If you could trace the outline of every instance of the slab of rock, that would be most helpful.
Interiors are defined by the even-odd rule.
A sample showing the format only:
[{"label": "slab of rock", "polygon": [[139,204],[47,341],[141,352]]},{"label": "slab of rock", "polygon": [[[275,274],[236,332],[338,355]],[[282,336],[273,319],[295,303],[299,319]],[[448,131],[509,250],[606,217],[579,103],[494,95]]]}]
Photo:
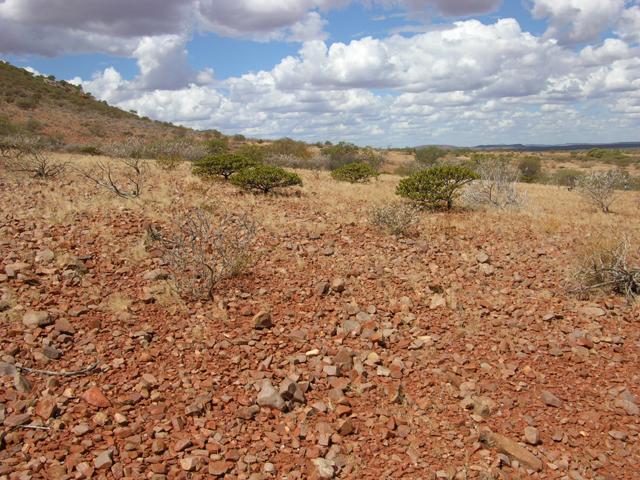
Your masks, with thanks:
[{"label": "slab of rock", "polygon": [[337,278],[332,281],[331,286],[331,290],[338,293],[342,293],[345,289],[346,287],[346,283],[344,279],[342,278]]},{"label": "slab of rock", "polygon": [[109,449],[105,451],[101,452],[95,457],[94,461],[94,465],[96,469],[105,468],[110,468],[113,464],[112,453]]},{"label": "slab of rock", "polygon": [[4,425],[8,427],[13,427],[25,425],[29,424],[31,421],[31,415],[24,413],[26,414],[16,414],[8,416],[4,419]]},{"label": "slab of rock", "polygon": [[540,443],[540,439],[539,432],[536,428],[531,426],[527,426],[524,430],[524,437],[526,442],[531,445],[537,445]]},{"label": "slab of rock", "polygon": [[328,479],[333,479],[335,475],[334,462],[330,461],[323,458],[317,458],[312,460],[312,462],[315,467],[316,473],[318,478],[323,480]]},{"label": "slab of rock", "polygon": [[46,264],[49,263],[54,260],[55,256],[55,254],[49,249],[45,249],[40,251],[36,253],[35,259],[36,263]]},{"label": "slab of rock", "polygon": [[57,406],[55,398],[51,397],[43,397],[38,403],[35,409],[35,413],[45,421],[51,418],[56,414]]},{"label": "slab of rock", "polygon": [[284,400],[297,402],[302,404],[306,403],[306,401],[304,393],[298,384],[290,379],[286,379],[279,385],[280,394]]},{"label": "slab of rock", "polygon": [[562,407],[563,403],[561,399],[560,399],[550,391],[544,390],[541,394],[541,398],[544,403],[548,406],[552,406],[553,407],[558,408]]},{"label": "slab of rock", "polygon": [[254,316],[253,320],[254,328],[258,330],[267,329],[273,327],[272,317],[270,313],[262,311]]},{"label": "slab of rock", "polygon": [[273,408],[284,412],[286,405],[285,401],[277,390],[273,386],[270,381],[266,380],[262,383],[262,387],[257,397],[257,402],[259,406]]},{"label": "slab of rock", "polygon": [[614,404],[616,407],[621,408],[630,416],[636,416],[640,415],[640,409],[636,403],[626,399],[620,399],[616,400]]},{"label": "slab of rock", "polygon": [[541,471],[543,467],[542,461],[522,446],[505,436],[488,431],[483,431],[480,435],[480,441],[487,446],[491,448],[495,448],[497,451],[517,460],[525,466],[535,471]]},{"label": "slab of rock", "polygon": [[28,328],[46,327],[52,323],[52,320],[49,312],[43,311],[29,311],[24,314],[22,321],[23,325]]},{"label": "slab of rock", "polygon": [[70,335],[74,335],[76,331],[72,324],[70,323],[68,319],[64,318],[60,318],[55,321],[54,328],[57,332]]},{"label": "slab of rock", "polygon": [[215,461],[209,463],[208,467],[208,471],[209,475],[212,475],[216,477],[222,477],[226,474],[231,471],[233,467],[233,463],[226,461]]},{"label": "slab of rock", "polygon": [[0,376],[9,376],[13,377],[16,374],[17,370],[15,366],[13,364],[5,362],[0,362]]},{"label": "slab of rock", "polygon": [[102,392],[98,387],[91,387],[81,397],[84,401],[93,406],[101,408],[106,408],[112,405],[109,400]]},{"label": "slab of rock", "polygon": [[62,355],[62,353],[56,348],[50,345],[47,345],[43,347],[43,353],[48,359],[55,360],[59,360]]}]

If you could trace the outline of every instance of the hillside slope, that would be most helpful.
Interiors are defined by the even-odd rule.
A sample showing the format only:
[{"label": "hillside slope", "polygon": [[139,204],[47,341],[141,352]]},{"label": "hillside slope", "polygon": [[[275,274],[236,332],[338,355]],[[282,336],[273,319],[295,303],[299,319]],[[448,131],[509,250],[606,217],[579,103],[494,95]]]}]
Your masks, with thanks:
[{"label": "hillside slope", "polygon": [[0,135],[17,132],[37,134],[67,145],[92,145],[108,143],[132,136],[137,136],[146,139],[156,139],[199,135],[199,133],[189,129],[140,117],[133,112],[127,112],[96,99],[90,94],[82,91],[81,87],[51,77],[35,76],[28,71],[5,62],[0,62]]}]

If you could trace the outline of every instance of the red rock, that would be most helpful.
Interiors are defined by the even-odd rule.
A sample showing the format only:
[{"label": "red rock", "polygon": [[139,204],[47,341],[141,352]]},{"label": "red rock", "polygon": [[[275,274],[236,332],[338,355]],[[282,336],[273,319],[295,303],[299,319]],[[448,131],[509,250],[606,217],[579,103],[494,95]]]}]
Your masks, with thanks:
[{"label": "red rock", "polygon": [[83,394],[81,398],[88,403],[93,406],[101,408],[106,408],[112,405],[109,400],[102,392],[98,387],[92,387]]}]

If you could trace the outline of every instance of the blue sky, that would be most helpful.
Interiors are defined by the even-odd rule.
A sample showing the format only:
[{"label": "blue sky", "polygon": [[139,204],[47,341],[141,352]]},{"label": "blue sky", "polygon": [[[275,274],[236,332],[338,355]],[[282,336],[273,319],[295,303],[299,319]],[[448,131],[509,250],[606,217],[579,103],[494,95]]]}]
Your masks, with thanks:
[{"label": "blue sky", "polygon": [[0,3],[0,56],[11,63],[72,81],[110,103],[155,118],[198,128],[210,128],[268,138],[290,136],[312,141],[345,140],[374,145],[513,143],[561,143],[579,141],[639,140],[635,133],[640,125],[640,6],[636,0],[309,0],[139,0],[134,4],[124,0],[5,0]]}]

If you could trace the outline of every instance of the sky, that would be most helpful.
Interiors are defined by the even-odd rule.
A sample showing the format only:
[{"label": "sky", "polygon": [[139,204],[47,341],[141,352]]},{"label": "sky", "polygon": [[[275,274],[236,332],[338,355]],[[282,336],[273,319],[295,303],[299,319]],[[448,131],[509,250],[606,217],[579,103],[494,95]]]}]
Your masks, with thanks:
[{"label": "sky", "polygon": [[101,100],[145,116],[198,129],[214,129],[259,138],[290,137],[307,141],[345,141],[382,147],[442,144],[465,146],[500,143],[551,143],[640,141],[640,0],[46,0],[0,0],[0,59],[78,84]]}]

